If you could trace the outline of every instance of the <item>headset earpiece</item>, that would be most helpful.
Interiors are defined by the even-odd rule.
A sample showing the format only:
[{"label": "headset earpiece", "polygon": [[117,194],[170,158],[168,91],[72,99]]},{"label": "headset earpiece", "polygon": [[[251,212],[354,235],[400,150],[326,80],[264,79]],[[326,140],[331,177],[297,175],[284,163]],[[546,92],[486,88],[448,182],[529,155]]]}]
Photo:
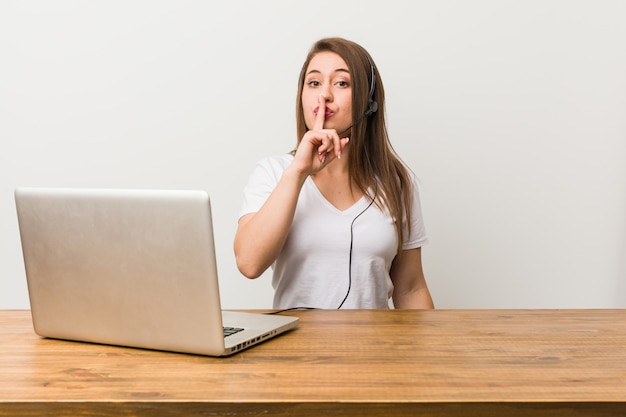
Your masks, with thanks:
[{"label": "headset earpiece", "polygon": [[374,113],[378,110],[378,103],[375,101],[370,99],[369,102],[368,108],[365,113],[366,118],[367,117]]},{"label": "headset earpiece", "polygon": [[365,112],[365,117],[368,117],[374,113],[378,110],[378,103],[373,99],[375,90],[376,78],[373,64],[369,57],[367,57],[370,67],[371,72],[370,87],[368,104],[368,108]]}]

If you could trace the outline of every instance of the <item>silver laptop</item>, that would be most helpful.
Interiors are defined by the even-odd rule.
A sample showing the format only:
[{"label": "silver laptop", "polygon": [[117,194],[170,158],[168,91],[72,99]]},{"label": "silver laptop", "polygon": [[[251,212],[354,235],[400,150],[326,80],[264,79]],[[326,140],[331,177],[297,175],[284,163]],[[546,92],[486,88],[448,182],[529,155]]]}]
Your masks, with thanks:
[{"label": "silver laptop", "polygon": [[43,337],[215,356],[226,356],[266,340],[296,327],[298,319],[292,316],[226,311],[221,309],[209,194],[201,191],[25,188],[17,188],[15,196],[34,330]]}]

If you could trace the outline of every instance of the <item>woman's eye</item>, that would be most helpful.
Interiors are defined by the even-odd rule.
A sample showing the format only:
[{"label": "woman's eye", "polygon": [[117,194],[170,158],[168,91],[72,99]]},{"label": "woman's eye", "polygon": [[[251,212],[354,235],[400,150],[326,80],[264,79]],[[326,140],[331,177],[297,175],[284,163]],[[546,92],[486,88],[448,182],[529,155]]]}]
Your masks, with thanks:
[{"label": "woman's eye", "polygon": [[307,85],[310,87],[317,87],[321,84],[319,82],[315,80],[310,80],[312,81],[307,82]]},{"label": "woman's eye", "polygon": [[344,88],[349,87],[349,82],[344,80],[341,80],[337,82],[337,84],[338,86]]}]

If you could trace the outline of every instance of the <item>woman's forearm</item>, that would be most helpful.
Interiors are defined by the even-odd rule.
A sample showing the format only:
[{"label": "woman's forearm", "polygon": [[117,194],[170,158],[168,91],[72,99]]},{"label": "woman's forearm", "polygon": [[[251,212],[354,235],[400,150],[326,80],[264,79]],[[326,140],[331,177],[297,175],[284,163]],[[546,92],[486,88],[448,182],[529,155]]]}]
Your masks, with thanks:
[{"label": "woman's forearm", "polygon": [[234,249],[237,265],[241,273],[249,278],[257,278],[275,261],[283,246],[291,226],[299,194],[307,176],[288,168],[284,173],[276,187],[258,212],[245,215],[240,219],[234,242]]}]

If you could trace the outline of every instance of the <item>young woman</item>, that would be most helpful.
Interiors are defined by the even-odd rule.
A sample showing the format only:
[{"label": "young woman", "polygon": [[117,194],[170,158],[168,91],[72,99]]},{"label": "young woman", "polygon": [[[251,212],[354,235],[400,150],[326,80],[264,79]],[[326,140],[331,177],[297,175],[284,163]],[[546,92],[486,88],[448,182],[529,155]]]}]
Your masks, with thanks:
[{"label": "young woman", "polygon": [[421,248],[427,241],[424,228],[416,179],[394,151],[388,138],[384,114],[384,88],[375,64],[366,50],[354,42],[340,38],[324,38],[315,43],[309,53],[300,73],[296,110],[298,136],[297,149],[291,153],[265,158],[258,162],[244,191],[244,201],[234,242],[235,255],[239,270],[249,278],[257,278],[269,267],[273,268],[274,307],[279,309],[298,308],[388,308],[391,299],[395,308],[434,308],[422,269]]}]

